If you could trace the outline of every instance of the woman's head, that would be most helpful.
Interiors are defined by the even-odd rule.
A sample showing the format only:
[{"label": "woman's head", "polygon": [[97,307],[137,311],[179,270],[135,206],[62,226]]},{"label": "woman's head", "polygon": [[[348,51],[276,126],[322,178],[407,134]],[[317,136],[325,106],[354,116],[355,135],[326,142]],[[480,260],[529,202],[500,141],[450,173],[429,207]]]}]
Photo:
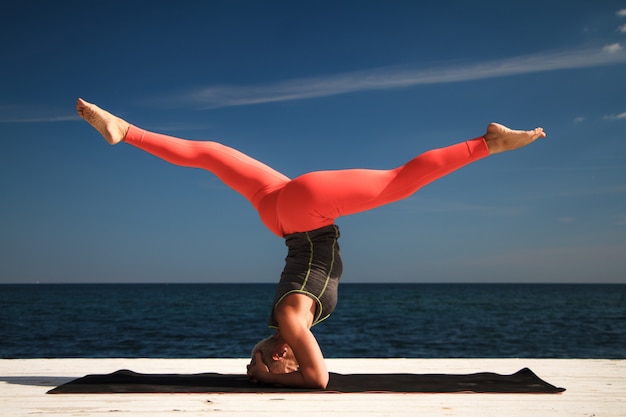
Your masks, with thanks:
[{"label": "woman's head", "polygon": [[277,333],[272,336],[266,338],[257,343],[252,350],[251,356],[251,365],[256,361],[256,353],[260,351],[263,362],[271,373],[287,373],[296,371],[299,367],[292,350],[286,342],[280,337],[279,333]]}]

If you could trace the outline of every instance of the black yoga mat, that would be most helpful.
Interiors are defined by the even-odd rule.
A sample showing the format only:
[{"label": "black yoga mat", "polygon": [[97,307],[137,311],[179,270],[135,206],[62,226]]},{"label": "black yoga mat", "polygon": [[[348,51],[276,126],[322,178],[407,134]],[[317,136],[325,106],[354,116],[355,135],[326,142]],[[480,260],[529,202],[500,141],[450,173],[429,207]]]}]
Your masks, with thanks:
[{"label": "black yoga mat", "polygon": [[48,394],[81,393],[277,393],[300,392],[325,392],[348,393],[366,392],[405,393],[441,393],[464,392],[491,393],[559,393],[566,390],[554,386],[537,377],[530,369],[525,368],[511,375],[503,375],[487,372],[468,374],[353,374],[346,375],[331,373],[328,387],[324,390],[289,388],[255,384],[250,383],[245,375],[209,373],[193,374],[142,374],[127,370],[121,370],[107,375],[88,375],[50,390]]}]

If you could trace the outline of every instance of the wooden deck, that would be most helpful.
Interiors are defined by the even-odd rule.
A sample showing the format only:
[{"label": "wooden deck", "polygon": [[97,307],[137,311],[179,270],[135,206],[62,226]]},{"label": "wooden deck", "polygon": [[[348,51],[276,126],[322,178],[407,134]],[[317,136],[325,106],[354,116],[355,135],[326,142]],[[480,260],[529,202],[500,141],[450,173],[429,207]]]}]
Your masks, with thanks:
[{"label": "wooden deck", "polygon": [[244,373],[246,359],[18,359],[14,360],[0,360],[0,415],[8,417],[35,416],[156,416],[272,416],[290,412],[298,416],[433,416],[520,417],[539,416],[626,417],[626,360],[556,359],[328,359],[328,365],[331,372],[346,373],[469,373],[486,371],[509,374],[527,366],[540,377],[551,384],[568,389],[562,394],[343,394],[310,393],[264,394],[79,394],[47,395],[47,390],[86,374],[109,373],[122,368],[144,373],[199,373],[203,372]]}]

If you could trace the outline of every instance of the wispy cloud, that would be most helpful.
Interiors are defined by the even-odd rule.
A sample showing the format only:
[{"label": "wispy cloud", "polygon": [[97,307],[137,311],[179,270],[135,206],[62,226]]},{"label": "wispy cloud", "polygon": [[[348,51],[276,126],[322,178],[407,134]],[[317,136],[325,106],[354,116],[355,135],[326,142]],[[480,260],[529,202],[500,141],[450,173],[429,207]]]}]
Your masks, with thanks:
[{"label": "wispy cloud", "polygon": [[626,119],[626,112],[618,114],[612,114],[603,116],[603,119],[606,120],[613,120]]},{"label": "wispy cloud", "polygon": [[4,118],[0,117],[0,123],[48,123],[61,122],[81,120],[78,116],[71,116],[66,116],[34,117],[14,117]]},{"label": "wispy cloud", "polygon": [[623,47],[618,43],[613,43],[615,44],[606,45],[603,49],[603,51],[609,54],[616,54],[622,51],[623,49]]},{"label": "wispy cloud", "polygon": [[364,91],[404,88],[422,85],[460,82],[542,72],[609,65],[626,62],[626,54],[621,45],[616,43],[601,48],[537,54],[465,65],[411,68],[390,67],[340,74],[324,77],[314,77],[293,79],[264,84],[250,85],[221,85],[204,88],[174,97],[163,98],[164,102],[198,106],[204,108],[216,108],[308,99]]},{"label": "wispy cloud", "polygon": [[626,9],[622,9],[618,11],[617,10],[616,14],[621,17],[626,17]]},{"label": "wispy cloud", "polygon": [[618,31],[621,33],[626,33],[626,24],[624,24],[618,27]]},{"label": "wispy cloud", "polygon": [[81,119],[76,113],[68,111],[64,109],[60,111],[54,108],[48,106],[36,104],[27,105],[23,104],[0,104],[0,123],[5,124],[13,123],[17,124],[44,123],[51,123],[73,121]]}]

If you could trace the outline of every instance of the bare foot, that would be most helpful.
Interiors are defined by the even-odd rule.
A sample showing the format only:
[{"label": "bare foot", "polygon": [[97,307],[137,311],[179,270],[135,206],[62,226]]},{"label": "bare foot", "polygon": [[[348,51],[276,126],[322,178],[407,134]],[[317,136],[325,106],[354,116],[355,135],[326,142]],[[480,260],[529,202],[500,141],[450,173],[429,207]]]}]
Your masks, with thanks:
[{"label": "bare foot", "polygon": [[124,120],[104,110],[93,104],[87,102],[79,98],[76,104],[76,109],[79,115],[100,133],[108,143],[114,145],[124,140],[130,124]]},{"label": "bare foot", "polygon": [[487,144],[490,154],[493,154],[520,148],[529,144],[540,138],[545,138],[546,135],[541,127],[526,131],[520,130],[513,130],[500,124],[495,123],[491,123],[488,127],[484,138]]}]

